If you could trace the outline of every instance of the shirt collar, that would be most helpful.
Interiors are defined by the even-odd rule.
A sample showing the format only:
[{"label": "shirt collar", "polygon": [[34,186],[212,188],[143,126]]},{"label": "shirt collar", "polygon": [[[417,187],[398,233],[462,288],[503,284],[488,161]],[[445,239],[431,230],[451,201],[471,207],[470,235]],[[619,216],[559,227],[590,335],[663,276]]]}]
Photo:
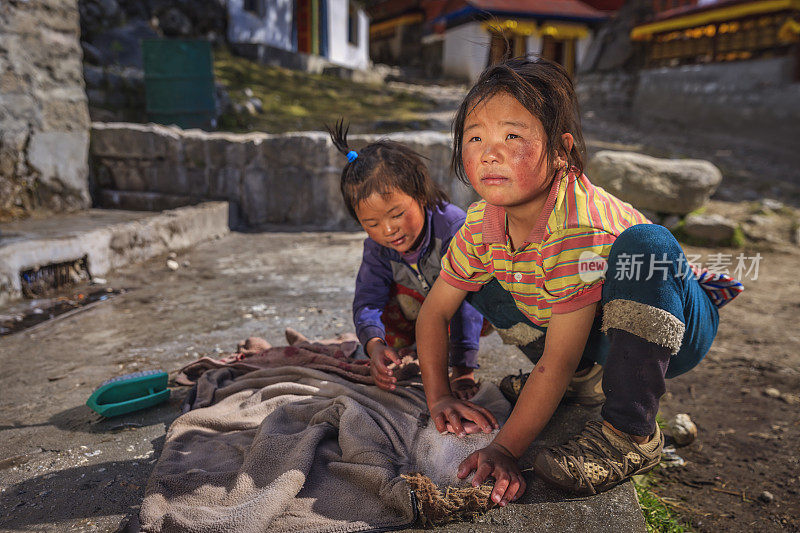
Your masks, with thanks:
[{"label": "shirt collar", "polygon": [[[485,208],[483,217],[482,238],[484,243],[491,244],[495,243],[506,244],[507,240],[506,233],[506,213],[504,208],[487,203]],[[536,243],[541,242],[545,235],[546,225],[555,205],[563,175],[560,175],[553,180],[546,202],[541,212],[537,221],[528,237],[523,244]]]}]

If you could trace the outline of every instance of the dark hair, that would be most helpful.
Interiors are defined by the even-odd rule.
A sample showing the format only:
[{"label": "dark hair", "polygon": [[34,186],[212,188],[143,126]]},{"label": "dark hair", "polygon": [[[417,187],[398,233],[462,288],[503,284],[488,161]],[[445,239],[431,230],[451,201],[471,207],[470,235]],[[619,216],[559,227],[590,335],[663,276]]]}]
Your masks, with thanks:
[{"label": "dark hair", "polygon": [[[350,214],[358,221],[355,208],[360,203],[375,193],[388,194],[394,189],[401,191],[414,199],[425,209],[438,207],[449,200],[448,196],[431,178],[422,157],[408,146],[392,141],[383,139],[367,145],[358,152],[358,157],[344,166],[341,176],[340,187],[343,199]],[[344,127],[343,120],[338,120],[334,128],[326,126],[334,145],[342,154],[347,155],[351,150],[347,142],[348,126]]]},{"label": "dark hair", "polygon": [[[581,130],[579,109],[572,82],[563,67],[551,61],[538,58],[514,58],[484,70],[459,107],[453,122],[454,146],[451,163],[452,170],[462,182],[469,184],[463,164],[462,155],[464,124],[468,114],[482,102],[499,93],[507,93],[513,97],[542,123],[547,139],[546,153],[548,174],[553,172],[553,154],[562,153],[566,158],[568,167],[575,167],[579,174],[583,172],[583,160],[582,155],[586,150]],[[561,138],[564,133],[571,133],[575,143],[569,153],[565,153]]]}]

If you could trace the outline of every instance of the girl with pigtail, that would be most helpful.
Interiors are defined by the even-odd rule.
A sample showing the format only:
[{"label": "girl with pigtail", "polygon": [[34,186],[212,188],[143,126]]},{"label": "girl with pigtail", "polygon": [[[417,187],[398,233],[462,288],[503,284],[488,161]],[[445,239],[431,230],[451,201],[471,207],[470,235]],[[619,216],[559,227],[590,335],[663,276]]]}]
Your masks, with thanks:
[{"label": "girl with pigtail", "polygon": [[[391,363],[400,364],[398,350],[415,346],[415,321],[421,305],[439,275],[442,258],[454,236],[465,221],[466,213],[448,201],[447,195],[431,178],[421,156],[406,146],[389,140],[381,140],[369,144],[357,152],[348,146],[347,129],[340,120],[329,132],[334,145],[348,159],[341,173],[341,193],[348,211],[366,232],[362,261],[356,280],[353,315],[357,335],[371,361],[371,374],[377,386],[388,391],[395,390],[397,379],[393,375]],[[465,301],[455,312],[449,322],[449,381],[454,394],[465,400],[473,396],[478,388],[474,375],[483,317]]]}]

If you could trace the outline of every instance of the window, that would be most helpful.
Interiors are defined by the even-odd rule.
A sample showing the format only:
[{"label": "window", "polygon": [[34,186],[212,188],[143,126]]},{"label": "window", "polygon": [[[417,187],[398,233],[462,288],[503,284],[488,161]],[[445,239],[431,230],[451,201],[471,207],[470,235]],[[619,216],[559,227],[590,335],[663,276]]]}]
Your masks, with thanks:
[{"label": "window", "polygon": [[349,43],[357,46],[359,41],[359,30],[358,7],[351,1],[347,4],[349,5],[348,14],[348,41]]},{"label": "window", "polygon": [[262,17],[265,15],[265,7],[264,0],[243,0],[243,9],[257,16]]}]

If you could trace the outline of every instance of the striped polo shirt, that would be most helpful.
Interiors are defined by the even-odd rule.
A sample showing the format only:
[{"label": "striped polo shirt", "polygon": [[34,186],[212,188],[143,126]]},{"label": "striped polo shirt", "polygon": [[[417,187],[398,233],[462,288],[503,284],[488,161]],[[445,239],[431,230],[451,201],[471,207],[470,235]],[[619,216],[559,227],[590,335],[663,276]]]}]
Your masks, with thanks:
[{"label": "striped polo shirt", "polygon": [[565,174],[553,182],[540,217],[525,242],[513,251],[506,229],[506,214],[503,208],[480,201],[470,206],[465,223],[452,241],[442,263],[441,277],[453,287],[474,292],[495,277],[501,286],[512,294],[519,310],[536,325],[546,327],[552,314],[567,313],[600,301],[604,278],[600,275],[586,274],[586,265],[594,258],[606,260],[617,236],[630,226],[651,222],[630,205],[591,183],[585,175]]}]

